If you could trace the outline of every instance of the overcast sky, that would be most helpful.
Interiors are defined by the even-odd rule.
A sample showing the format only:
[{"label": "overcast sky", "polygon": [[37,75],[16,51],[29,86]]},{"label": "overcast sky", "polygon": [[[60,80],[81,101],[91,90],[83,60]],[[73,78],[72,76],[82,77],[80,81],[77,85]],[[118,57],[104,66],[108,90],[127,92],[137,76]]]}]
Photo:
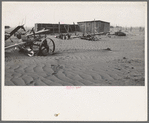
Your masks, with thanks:
[{"label": "overcast sky", "polygon": [[78,23],[76,22],[83,21],[100,20],[108,22],[110,22],[110,25],[117,26],[115,25],[128,27],[131,26],[145,26],[146,15],[147,11],[147,6],[146,2],[2,2],[2,20],[4,25],[8,25],[12,27],[19,25],[17,24],[25,23],[25,25],[29,27],[33,27],[35,23],[59,23],[57,22],[68,24],[73,24],[73,22]]}]

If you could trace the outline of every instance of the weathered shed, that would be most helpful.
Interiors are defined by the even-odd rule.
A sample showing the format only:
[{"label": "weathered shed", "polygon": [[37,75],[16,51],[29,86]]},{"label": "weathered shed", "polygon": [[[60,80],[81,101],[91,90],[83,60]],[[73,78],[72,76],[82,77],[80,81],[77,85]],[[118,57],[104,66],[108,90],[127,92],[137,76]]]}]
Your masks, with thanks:
[{"label": "weathered shed", "polygon": [[44,29],[42,28],[49,29],[49,33],[63,33],[72,32],[79,31],[79,26],[74,24],[62,24],[58,23],[58,24],[44,23],[35,23],[35,31],[38,31]]},{"label": "weathered shed", "polygon": [[81,32],[86,33],[96,33],[105,32],[109,32],[110,30],[110,23],[108,22],[106,22],[98,20],[94,20],[92,21],[87,21],[77,22],[79,27],[81,31]]}]

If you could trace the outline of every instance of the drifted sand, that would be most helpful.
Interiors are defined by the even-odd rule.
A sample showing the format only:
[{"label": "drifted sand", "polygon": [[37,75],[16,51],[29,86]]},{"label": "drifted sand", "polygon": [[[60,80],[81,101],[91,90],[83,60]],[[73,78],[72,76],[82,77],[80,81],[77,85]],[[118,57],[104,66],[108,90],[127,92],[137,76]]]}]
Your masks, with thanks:
[{"label": "drifted sand", "polygon": [[[111,36],[111,38],[104,36],[100,36],[100,41],[92,41],[84,40],[77,38],[69,40],[63,40],[54,38],[54,36],[48,36],[54,40],[56,47],[54,55],[44,56],[39,56],[29,57],[22,53],[20,53],[16,50],[12,49],[5,52],[5,85],[10,86],[16,86],[14,85],[21,86],[141,86],[145,85],[145,81],[144,77],[145,71],[144,67],[145,63],[144,57],[145,59],[144,42],[145,44],[144,34],[139,32],[135,32],[123,37]],[[106,49],[110,48],[111,50]]]}]

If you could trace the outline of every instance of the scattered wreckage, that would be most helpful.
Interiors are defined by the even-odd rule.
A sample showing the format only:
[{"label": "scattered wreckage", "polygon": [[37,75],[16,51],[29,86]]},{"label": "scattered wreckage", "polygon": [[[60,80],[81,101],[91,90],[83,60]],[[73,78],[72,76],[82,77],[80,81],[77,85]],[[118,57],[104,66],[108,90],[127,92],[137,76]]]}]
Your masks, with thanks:
[{"label": "scattered wreckage", "polygon": [[64,40],[68,40],[74,38],[79,38],[84,40],[93,41],[99,41],[101,38],[98,37],[98,35],[105,35],[109,37],[111,36],[109,35],[121,36],[125,36],[127,35],[123,32],[119,31],[117,32],[116,32],[112,34],[109,33],[111,32],[103,32],[92,34],[85,34],[87,35],[83,34],[82,36],[77,35],[73,36],[72,35],[68,33],[66,34],[62,34],[62,33],[57,36],[54,37]]},{"label": "scattered wreckage", "polygon": [[[54,41],[50,38],[47,38],[46,36],[46,32],[49,32],[49,30],[45,29],[40,30],[36,32],[35,32],[33,28],[32,29],[30,32],[25,30],[24,25],[20,25],[22,26],[18,26],[13,30],[10,33],[6,33],[5,31],[5,41],[7,41],[9,39],[13,42],[11,39],[11,36],[14,35],[18,38],[18,42],[16,44],[5,47],[5,50],[7,50],[14,47],[20,51],[25,53],[29,56],[39,55],[43,56],[47,56],[49,54],[53,54],[55,50],[55,45]],[[110,32],[103,32],[91,34],[83,34],[82,36],[76,35],[76,31],[75,34],[75,36],[72,36],[72,33],[71,35],[67,29],[66,31],[68,32],[64,34],[60,33],[59,34],[59,35],[54,37],[59,38],[64,40],[68,40],[72,38],[78,38],[87,40],[92,41],[97,41],[102,38],[98,38],[97,35],[108,35],[106,36],[110,37],[110,35],[122,36],[126,36],[127,35],[119,30],[120,31],[113,33],[115,34],[110,34]],[[18,33],[16,32],[20,29],[22,29],[26,32],[24,33]],[[42,35],[45,34],[44,36]]]}]

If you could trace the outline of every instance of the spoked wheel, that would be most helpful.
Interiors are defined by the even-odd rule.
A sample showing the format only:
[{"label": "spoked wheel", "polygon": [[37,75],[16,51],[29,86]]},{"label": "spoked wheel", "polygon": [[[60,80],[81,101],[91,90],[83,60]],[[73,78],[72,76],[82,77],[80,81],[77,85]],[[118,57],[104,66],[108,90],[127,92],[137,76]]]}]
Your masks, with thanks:
[{"label": "spoked wheel", "polygon": [[38,55],[41,55],[46,56],[50,54],[51,55],[54,53],[55,49],[55,44],[53,40],[49,38],[47,38],[43,40],[41,46],[39,47],[39,51]]}]

